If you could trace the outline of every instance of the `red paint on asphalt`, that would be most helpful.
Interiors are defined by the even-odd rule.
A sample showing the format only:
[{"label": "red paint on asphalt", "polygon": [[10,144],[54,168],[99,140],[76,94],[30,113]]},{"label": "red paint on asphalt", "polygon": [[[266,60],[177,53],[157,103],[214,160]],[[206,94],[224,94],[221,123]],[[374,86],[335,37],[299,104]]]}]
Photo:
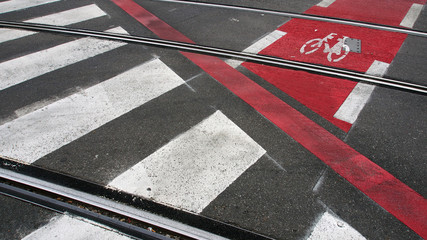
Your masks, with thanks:
[{"label": "red paint on asphalt", "polygon": [[[365,73],[372,63],[376,60],[388,63],[391,63],[406,38],[406,34],[384,31],[326,22],[318,22],[301,19],[294,19],[281,26],[278,30],[288,33],[286,35],[261,51],[260,54],[270,55],[288,59],[353,70]],[[325,37],[332,33],[337,33],[337,36],[328,41],[330,47],[337,43],[337,39],[346,36],[350,38],[360,39],[362,44],[362,49],[361,53],[350,52],[341,60],[337,62],[329,62],[327,58],[328,53],[324,53],[324,44],[316,51],[310,54],[302,54],[300,51],[302,46],[307,42],[313,39],[320,39]],[[308,43],[305,49],[306,53],[310,48]],[[332,59],[336,59],[338,56],[332,53]]]},{"label": "red paint on asphalt", "polygon": [[[427,200],[389,173],[350,147],[345,143],[257,84],[238,71],[226,64],[220,58],[192,53],[181,52],[186,57],[267,118],[338,173],[373,200],[412,229],[422,237],[427,237]],[[184,39],[185,42],[193,42],[186,37],[131,0],[113,0],[116,4],[145,26],[154,32],[160,37],[178,41]],[[169,34],[173,31],[173,35]]]},{"label": "red paint on asphalt", "polygon": [[362,0],[337,0],[327,8],[314,6],[304,13],[310,14],[333,17],[362,21],[387,25],[398,26],[405,16],[413,3],[425,4],[427,0],[376,0],[372,1]]},{"label": "red paint on asphalt", "polygon": [[[365,73],[375,60],[390,63],[400,48],[407,35],[399,33],[390,32],[339,24],[298,19],[293,19],[277,29],[288,33],[285,36],[263,50],[260,54],[276,56],[281,58],[318,64],[353,70]],[[284,70],[268,69],[271,71],[266,71],[264,66],[251,63],[244,63],[243,65],[258,75],[346,132],[351,128],[350,124],[335,118],[334,115],[346,98],[343,94],[351,92],[356,83],[344,80],[337,84],[327,78],[314,75],[297,74],[291,79],[278,76],[287,76],[290,71]],[[314,6],[304,13],[335,17],[398,26],[405,16],[413,3],[425,4],[427,0],[377,0],[373,1],[359,0],[337,0],[327,8]],[[328,40],[330,47],[337,43],[337,39],[346,36],[350,38],[360,39],[362,43],[362,53],[349,52],[343,59],[337,62],[328,61],[327,54],[323,52],[324,45],[318,50],[310,54],[301,53],[300,50],[304,44],[312,39],[321,39],[332,33],[338,34],[334,39]],[[308,91],[315,94],[318,99],[308,95]],[[340,57],[332,53],[332,59]],[[311,50],[310,46],[306,46],[306,52]]]},{"label": "red paint on asphalt", "polygon": [[[395,33],[339,24],[323,22],[318,22],[301,19],[293,19],[277,29],[287,33],[286,35],[261,51],[260,54],[281,57],[281,58],[324,65],[353,70],[361,72],[366,72],[375,60],[390,63],[393,59],[406,37],[406,34]],[[291,70],[269,67],[253,63],[245,62],[242,65],[261,77],[306,106],[344,131],[348,132],[352,125],[344,121],[334,118],[334,115],[357,83],[352,81],[321,76],[314,74],[309,74]],[[307,42],[313,39],[321,39],[332,33],[338,34],[332,39],[328,40],[328,43],[331,47],[337,43],[337,39],[346,36],[350,38],[360,39],[362,43],[362,53],[349,52],[344,58],[337,62],[330,62],[327,58],[328,53],[324,53],[324,44],[314,52],[310,54],[300,53],[302,46],[306,44],[305,52],[309,52],[312,49]],[[331,56],[332,61],[340,56],[333,54]]]}]

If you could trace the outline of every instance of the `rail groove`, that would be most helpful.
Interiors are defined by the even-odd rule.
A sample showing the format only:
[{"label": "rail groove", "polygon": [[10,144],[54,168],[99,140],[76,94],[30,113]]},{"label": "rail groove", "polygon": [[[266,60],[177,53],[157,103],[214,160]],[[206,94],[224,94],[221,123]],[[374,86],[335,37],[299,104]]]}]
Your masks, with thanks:
[{"label": "rail groove", "polygon": [[188,0],[150,0],[153,1],[195,5],[209,7],[214,7],[237,10],[243,11],[247,11],[265,14],[277,15],[286,17],[295,18],[318,21],[328,22],[349,25],[374,29],[395,32],[422,37],[427,37],[427,32],[414,29],[393,26],[366,22],[332,17],[327,17],[319,15],[282,11],[273,10],[240,6],[233,5],[227,4],[223,4],[204,2]]},{"label": "rail groove", "polygon": [[384,86],[416,93],[427,94],[427,86],[407,82],[389,78],[373,76],[358,72],[342,69],[307,63],[283,59],[281,58],[244,52],[189,43],[167,40],[137,36],[128,35],[90,30],[83,29],[79,29],[49,25],[29,23],[5,21],[0,21],[0,27],[11,28],[35,31],[39,31],[86,37],[93,37],[97,38],[130,43],[151,45],[157,47],[164,47],[178,50],[210,55],[229,58],[233,58],[263,64],[298,70],[335,77],[342,78],[354,81],[370,83],[375,85]]}]

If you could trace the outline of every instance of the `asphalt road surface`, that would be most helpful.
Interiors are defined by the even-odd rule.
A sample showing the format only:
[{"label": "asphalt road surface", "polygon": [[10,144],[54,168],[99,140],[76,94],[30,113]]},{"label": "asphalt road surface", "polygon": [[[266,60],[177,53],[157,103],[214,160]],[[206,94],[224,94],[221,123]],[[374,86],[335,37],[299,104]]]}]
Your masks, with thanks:
[{"label": "asphalt road surface", "polygon": [[[421,239],[427,237],[426,138],[427,99],[425,94],[365,83],[309,72],[186,52],[168,48],[86,37],[1,28],[0,36],[0,156],[19,162],[129,193],[186,213],[208,218],[273,239]],[[293,18],[271,13],[235,9],[224,6],[141,0],[40,0],[36,1],[0,0],[0,20],[37,23],[163,39],[265,55],[365,73],[426,86],[427,41],[425,37],[334,23]],[[240,1],[200,1],[332,17],[427,31],[426,0],[321,0]],[[43,209],[1,196],[1,239],[19,239],[28,235],[43,240],[54,232],[61,232],[61,224],[81,226],[81,221],[67,215],[58,215]],[[346,39],[359,40],[359,48],[344,46]],[[87,234],[100,234],[98,227],[88,227]]]}]

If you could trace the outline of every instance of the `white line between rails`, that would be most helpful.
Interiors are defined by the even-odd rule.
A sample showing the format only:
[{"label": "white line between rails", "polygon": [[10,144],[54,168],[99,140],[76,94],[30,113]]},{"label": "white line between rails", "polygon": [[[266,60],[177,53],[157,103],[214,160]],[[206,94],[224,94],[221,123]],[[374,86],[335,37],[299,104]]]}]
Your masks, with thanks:
[{"label": "white line between rails", "polygon": [[162,62],[156,59],[138,66],[101,83],[50,104],[40,109],[6,123],[0,126],[0,155],[30,163],[59,148],[83,136],[93,130],[141,105],[184,83],[184,81]]},{"label": "white line between rails", "polygon": [[[243,52],[252,53],[256,54],[276,41],[285,35],[287,33],[279,30],[276,30],[263,37],[242,51]],[[227,59],[225,62],[234,68],[236,68],[245,61],[232,59]]]},{"label": "white line between rails", "polygon": [[[0,64],[0,79],[3,79],[0,83],[0,90],[2,90],[52,71],[62,68],[69,65],[89,58],[125,45],[126,43],[98,39],[88,37],[69,42],[47,49],[7,61]],[[123,28],[118,27],[108,30],[109,32],[122,33],[127,33]]]},{"label": "white line between rails", "polygon": [[323,0],[317,4],[315,5],[317,6],[326,8],[327,7],[328,7],[336,1],[337,0]]},{"label": "white line between rails", "polygon": [[[64,26],[88,20],[107,15],[107,14],[94,4],[81,7],[56,13],[48,15],[41,17],[30,19],[23,22],[31,23],[48,24],[60,26]],[[9,29],[0,29],[0,43],[20,38],[31,35],[38,33],[33,31]]]},{"label": "white line between rails", "polygon": [[[334,115],[335,118],[345,121],[351,124],[353,124],[356,120],[369,99],[375,87],[374,85],[359,82],[353,89],[346,99]],[[367,71],[367,74],[381,77],[385,74],[390,64],[375,60]]]},{"label": "white line between rails", "polygon": [[421,4],[414,3],[408,11],[404,18],[400,24],[400,26],[411,28],[413,27],[415,23],[423,8],[423,5]]},{"label": "white line between rails", "polygon": [[59,0],[8,0],[10,1],[1,2],[0,5],[0,14],[24,9],[41,5],[54,2],[61,1]]}]

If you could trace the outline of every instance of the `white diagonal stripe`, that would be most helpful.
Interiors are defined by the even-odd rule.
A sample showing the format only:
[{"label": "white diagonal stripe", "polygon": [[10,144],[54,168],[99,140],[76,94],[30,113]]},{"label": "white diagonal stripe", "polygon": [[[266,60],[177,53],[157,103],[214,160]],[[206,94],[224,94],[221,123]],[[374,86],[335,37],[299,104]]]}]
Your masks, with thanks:
[{"label": "white diagonal stripe", "polygon": [[414,3],[408,11],[404,18],[400,24],[400,26],[411,28],[413,27],[416,21],[422,10],[423,6],[424,5],[420,4]]},{"label": "white diagonal stripe", "polygon": [[200,123],[167,144],[131,168],[114,179],[109,186],[134,194],[140,195],[177,208],[199,213],[248,168],[258,160],[266,151],[221,112],[218,111]]},{"label": "white diagonal stripe", "polygon": [[[257,41],[247,48],[243,50],[243,52],[256,54],[276,41],[285,35],[287,33],[279,30],[276,30]],[[238,67],[244,61],[232,59],[229,59],[225,61],[226,63],[234,68]]]},{"label": "white diagonal stripe", "polygon": [[[95,38],[83,38],[66,43],[47,49],[7,61],[0,64],[0,90],[2,90],[9,87],[26,81],[44,74],[61,68],[74,63],[78,62],[119,47],[124,45],[127,43],[97,39]],[[108,31],[119,33],[126,33],[125,29],[118,27]]]},{"label": "white diagonal stripe", "polygon": [[86,219],[76,218],[66,215],[65,215],[52,218],[49,223],[36,230],[23,238],[21,240],[42,240],[51,239],[65,240],[88,239],[98,239],[121,240],[129,240],[133,239],[126,236],[108,227]]},{"label": "white diagonal stripe", "polygon": [[342,220],[335,217],[331,214],[327,212],[325,212],[320,219],[316,224],[313,230],[307,240],[329,240],[333,239],[348,240],[367,240],[361,234],[349,225]]},{"label": "white diagonal stripe", "polygon": [[316,6],[323,7],[325,8],[330,6],[330,5],[336,1],[337,0],[323,0],[316,5]]},{"label": "white diagonal stripe", "polygon": [[140,65],[117,76],[80,92],[60,100],[0,126],[0,155],[31,163],[43,156],[79,138],[93,130],[114,119],[182,84],[184,81],[162,62],[157,59],[150,62]]},{"label": "white diagonal stripe", "polygon": [[[376,86],[364,83],[358,83],[334,115],[335,118],[345,121],[351,124],[355,122],[371,95]],[[389,65],[390,64],[375,60],[366,73],[372,75],[376,76],[380,76],[380,77],[384,75],[388,68]]]},{"label": "white diagonal stripe", "polygon": [[[59,26],[63,26],[72,24],[107,15],[99,7],[94,4],[89,5],[73,9],[36,18],[30,19],[23,22],[33,23],[46,24]],[[38,33],[33,31],[20,30],[10,29],[0,29],[0,43],[12,40]]]},{"label": "white diagonal stripe", "polygon": [[53,2],[59,1],[61,0],[8,0],[10,1],[0,2],[0,14],[3,13],[10,12],[14,11],[28,8]]}]

